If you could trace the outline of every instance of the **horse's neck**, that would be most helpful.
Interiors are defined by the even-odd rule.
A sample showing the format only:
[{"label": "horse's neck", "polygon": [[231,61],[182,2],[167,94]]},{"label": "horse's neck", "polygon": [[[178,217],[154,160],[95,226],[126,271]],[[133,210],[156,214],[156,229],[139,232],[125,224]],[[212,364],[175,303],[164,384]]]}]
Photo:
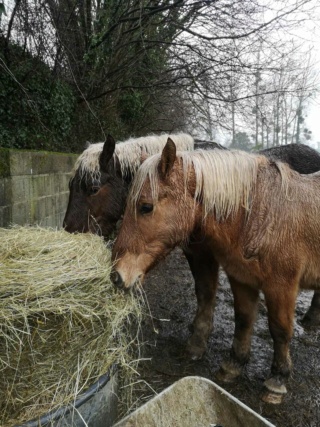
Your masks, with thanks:
[{"label": "horse's neck", "polygon": [[246,221],[247,217],[244,209],[242,208],[237,211],[239,212],[229,215],[228,219],[218,220],[217,219],[214,213],[209,214],[204,220],[201,210],[196,217],[196,224],[194,234],[199,241],[201,238],[210,241],[212,246],[220,253],[228,252],[237,245],[237,242],[241,243],[241,229],[246,226]]},{"label": "horse's neck", "polygon": [[[206,244],[210,247],[213,255],[217,262],[222,266],[226,273],[235,278],[246,283],[254,283],[254,275],[256,267],[255,262],[255,254],[247,252],[250,248],[245,240],[247,224],[247,217],[245,211],[240,209],[238,213],[223,221],[217,221],[212,217],[207,220],[205,228],[205,235],[204,239]],[[247,264],[249,258],[254,261]]]}]

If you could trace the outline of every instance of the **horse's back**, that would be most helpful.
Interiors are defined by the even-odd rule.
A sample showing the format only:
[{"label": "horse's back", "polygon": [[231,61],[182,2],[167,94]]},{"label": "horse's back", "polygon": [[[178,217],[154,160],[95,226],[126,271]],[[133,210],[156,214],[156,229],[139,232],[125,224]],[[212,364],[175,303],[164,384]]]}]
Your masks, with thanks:
[{"label": "horse's back", "polygon": [[288,163],[290,167],[300,173],[307,174],[316,172],[320,170],[320,153],[308,146],[303,144],[289,144],[281,146],[273,147],[258,151],[260,152],[258,153],[264,155],[267,157],[274,160],[279,160]]}]

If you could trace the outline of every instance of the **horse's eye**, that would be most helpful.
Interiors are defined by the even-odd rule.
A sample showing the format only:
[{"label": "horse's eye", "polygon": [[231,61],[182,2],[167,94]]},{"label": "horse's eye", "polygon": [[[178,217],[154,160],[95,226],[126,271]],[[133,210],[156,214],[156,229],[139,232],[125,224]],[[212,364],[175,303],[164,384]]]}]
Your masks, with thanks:
[{"label": "horse's eye", "polygon": [[145,204],[142,204],[139,208],[139,213],[143,215],[143,214],[147,214],[152,212],[153,210],[153,204],[143,203]]},{"label": "horse's eye", "polygon": [[100,187],[98,186],[93,186],[92,188],[91,186],[90,194],[93,195],[97,193],[100,189]]}]

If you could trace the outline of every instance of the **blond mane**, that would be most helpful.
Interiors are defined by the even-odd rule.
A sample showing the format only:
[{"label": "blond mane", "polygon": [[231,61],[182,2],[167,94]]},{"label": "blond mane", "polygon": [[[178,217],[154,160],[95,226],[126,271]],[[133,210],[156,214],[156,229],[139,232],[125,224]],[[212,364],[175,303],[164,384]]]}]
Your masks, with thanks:
[{"label": "blond mane", "polygon": [[[196,180],[196,189],[194,199],[201,199],[204,207],[204,217],[214,210],[218,219],[226,218],[230,214],[238,210],[242,205],[248,212],[250,209],[250,196],[256,182],[259,164],[263,163],[267,165],[268,161],[264,156],[260,156],[239,151],[215,150],[207,151],[201,150],[197,150],[192,152],[177,152],[178,161],[182,163],[184,182],[184,188],[187,186],[191,168],[193,169]],[[135,176],[129,196],[129,201],[135,208],[141,192],[144,183],[148,179],[151,187],[152,197],[155,202],[158,200],[159,186],[158,166],[160,161],[161,155],[157,154],[145,160]]]},{"label": "blond mane", "polygon": [[[184,151],[193,150],[194,146],[194,142],[193,137],[187,134],[182,133],[171,135],[167,134],[155,135],[150,135],[145,137],[135,138],[131,138],[125,141],[116,143],[115,151],[113,156],[114,162],[119,161],[121,169],[122,175],[134,174],[140,165],[142,155],[149,156],[157,153],[161,151],[165,145],[169,136],[174,140],[179,150]],[[99,158],[103,148],[104,142],[91,144],[77,159],[73,169],[72,176],[78,171],[81,179],[86,179],[90,178],[99,181],[101,176]]]}]

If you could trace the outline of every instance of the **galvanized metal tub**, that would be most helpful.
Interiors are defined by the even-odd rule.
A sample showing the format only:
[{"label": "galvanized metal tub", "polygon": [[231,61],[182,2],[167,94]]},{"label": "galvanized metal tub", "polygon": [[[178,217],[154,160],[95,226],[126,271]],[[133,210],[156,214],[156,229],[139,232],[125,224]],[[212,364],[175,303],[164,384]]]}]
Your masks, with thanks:
[{"label": "galvanized metal tub", "polygon": [[46,414],[37,419],[25,423],[16,427],[111,427],[114,423],[117,417],[117,409],[118,399],[117,395],[118,387],[118,378],[117,369],[113,367],[110,372],[102,376],[85,392],[77,397],[74,403]]},{"label": "galvanized metal tub", "polygon": [[183,378],[175,383],[115,425],[114,427],[211,427],[215,426],[228,427],[275,427],[275,426],[213,382],[201,377],[192,376]]}]

